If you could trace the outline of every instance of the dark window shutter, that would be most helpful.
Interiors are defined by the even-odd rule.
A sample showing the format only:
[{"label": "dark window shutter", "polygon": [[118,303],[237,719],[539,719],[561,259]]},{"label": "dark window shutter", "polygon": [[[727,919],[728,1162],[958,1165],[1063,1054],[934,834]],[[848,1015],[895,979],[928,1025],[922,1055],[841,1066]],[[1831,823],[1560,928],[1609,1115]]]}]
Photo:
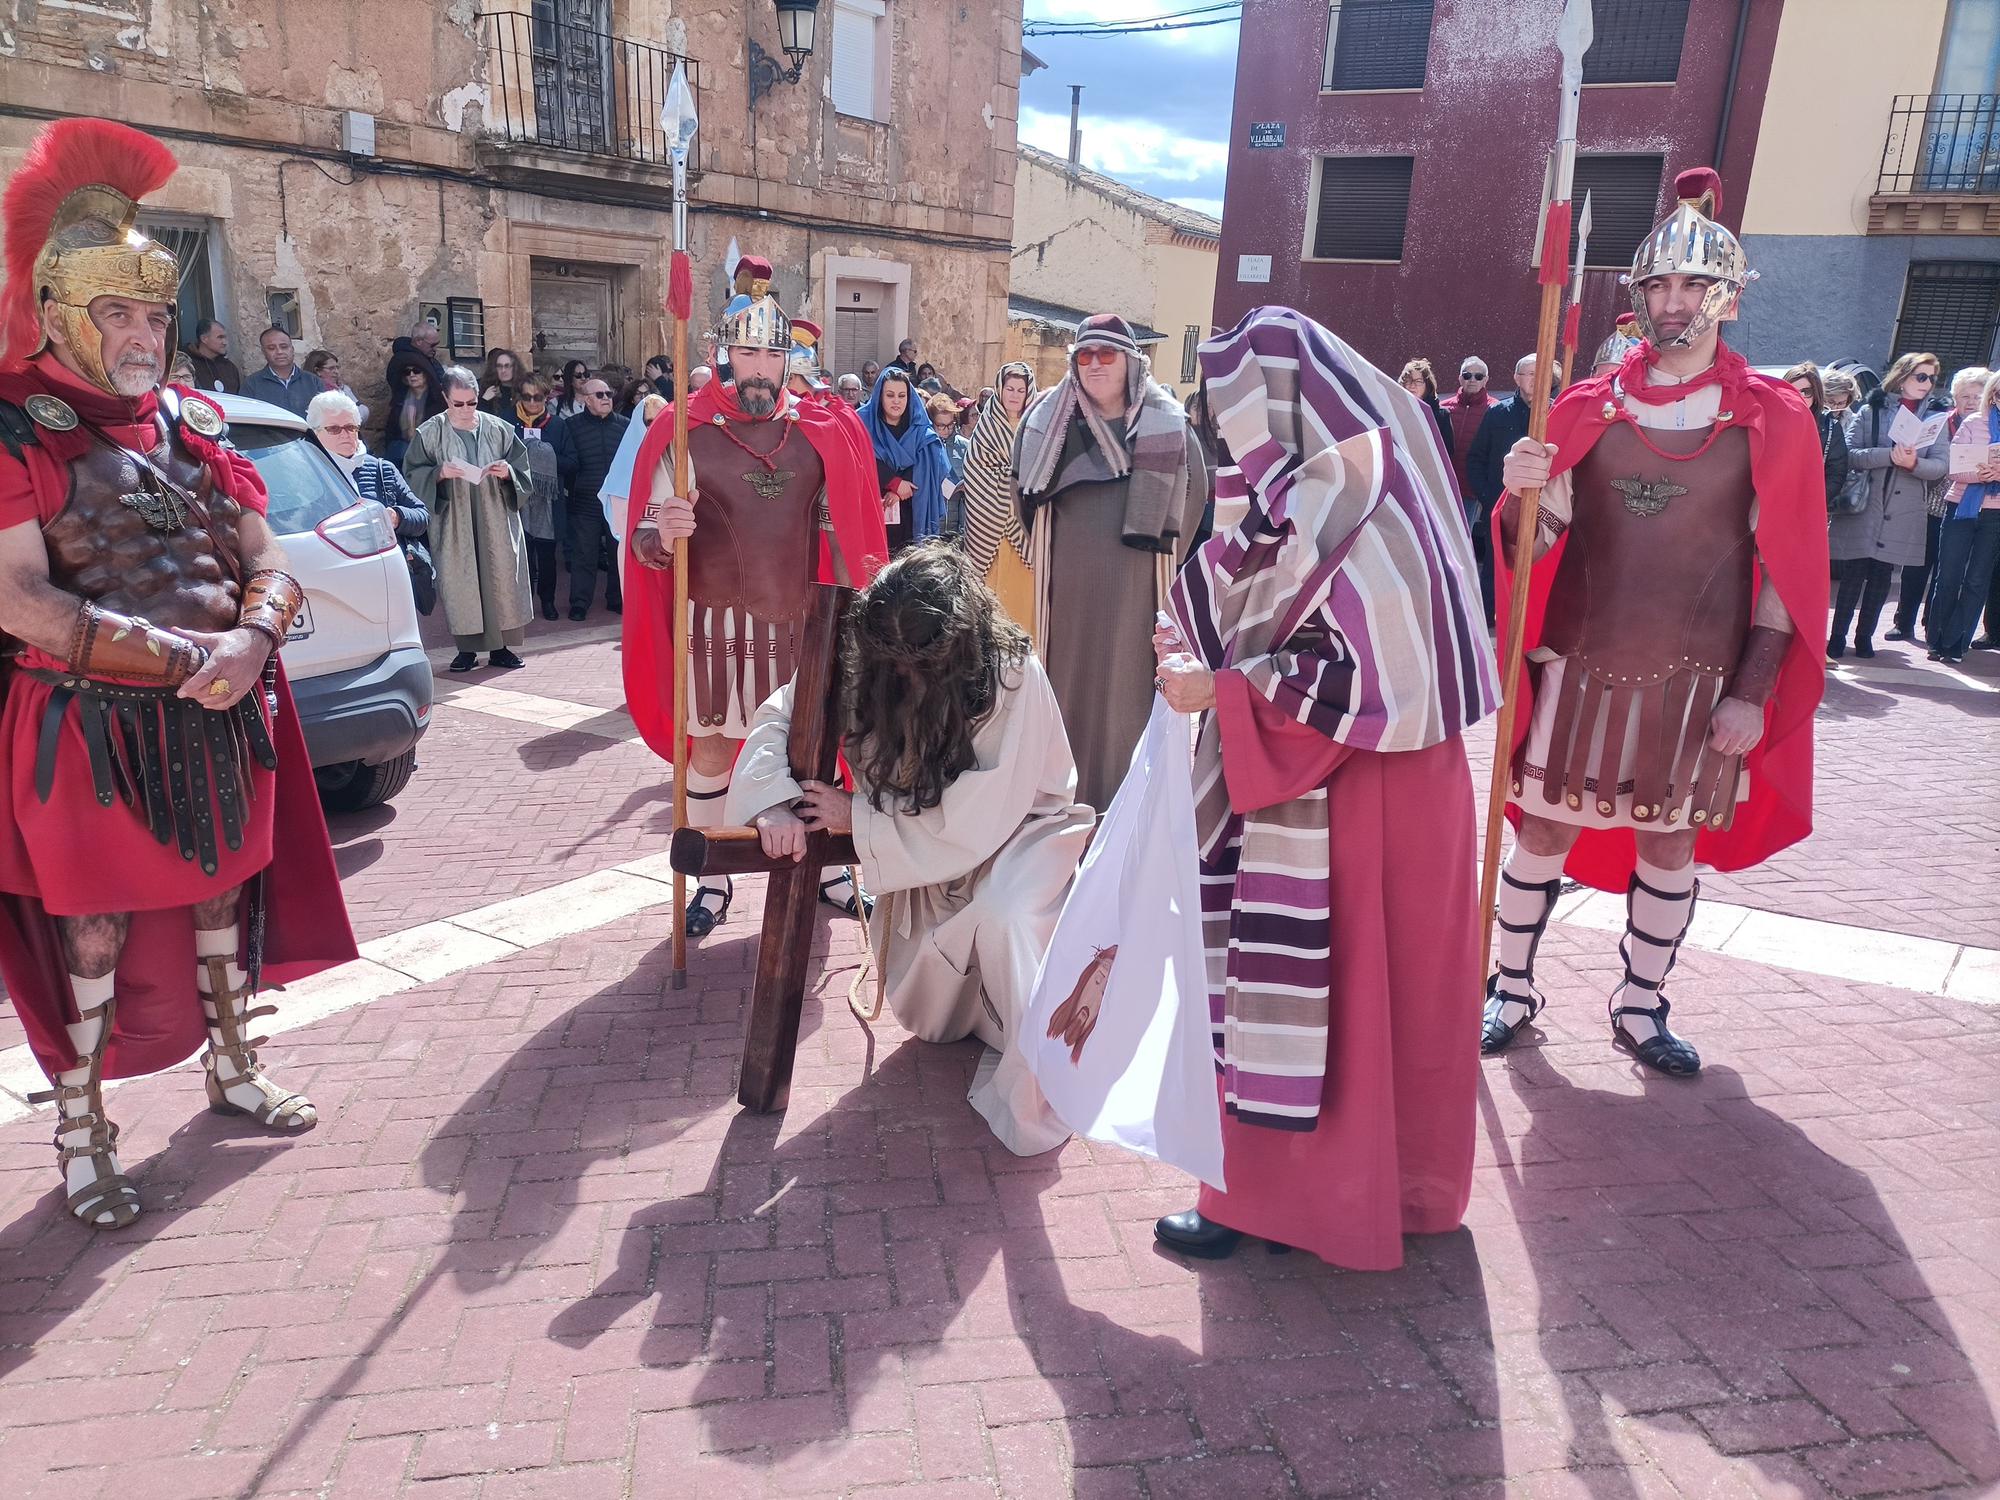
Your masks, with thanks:
[{"label": "dark window shutter", "polygon": [[1691,0],[1594,0],[1593,42],[1584,59],[1583,83],[1590,84],[1673,82],[1677,80]]},{"label": "dark window shutter", "polygon": [[1424,87],[1435,0],[1330,0],[1329,37],[1331,50],[1322,86],[1329,90],[1418,89]]},{"label": "dark window shutter", "polygon": [[1414,158],[1405,156],[1379,157],[1333,157],[1321,159],[1318,207],[1313,239],[1313,257],[1324,259],[1401,261]]},{"label": "dark window shutter", "polygon": [[1589,267],[1627,270],[1638,247],[1660,218],[1659,198],[1664,159],[1658,155],[1580,154],[1577,158],[1572,195],[1573,215],[1569,260],[1574,264],[1577,245],[1577,229],[1586,192],[1591,196],[1592,230],[1586,253]]},{"label": "dark window shutter", "polygon": [[1201,341],[1201,329],[1194,325],[1184,325],[1184,333],[1180,380],[1184,384],[1192,383],[1198,378],[1198,348]]},{"label": "dark window shutter", "polygon": [[1914,262],[1909,268],[1901,314],[1898,321],[1892,358],[1907,352],[1935,353],[1943,364],[1937,393],[1947,393],[1949,380],[1959,369],[1986,364],[1992,354],[1996,332],[2000,332],[2000,262]]}]

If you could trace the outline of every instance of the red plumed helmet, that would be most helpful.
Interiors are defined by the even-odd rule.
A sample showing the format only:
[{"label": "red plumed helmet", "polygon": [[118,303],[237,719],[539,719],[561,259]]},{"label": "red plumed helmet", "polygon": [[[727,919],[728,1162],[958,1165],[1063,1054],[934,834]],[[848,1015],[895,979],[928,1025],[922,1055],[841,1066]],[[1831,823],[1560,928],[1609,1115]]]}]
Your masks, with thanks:
[{"label": "red plumed helmet", "polygon": [[1676,175],[1675,196],[1678,201],[1696,206],[1707,218],[1714,219],[1720,214],[1722,207],[1722,185],[1718,172],[1712,167],[1705,166],[1687,169]]},{"label": "red plumed helmet", "polygon": [[131,127],[104,119],[76,118],[50,123],[33,141],[0,200],[0,218],[5,234],[4,288],[0,288],[0,361],[15,365],[35,355],[44,341],[38,297],[47,286],[62,304],[81,310],[94,295],[126,295],[138,300],[173,301],[177,276],[162,280],[175,265],[170,252],[132,235],[139,201],[162,186],[177,168],[176,158],[162,142]]}]

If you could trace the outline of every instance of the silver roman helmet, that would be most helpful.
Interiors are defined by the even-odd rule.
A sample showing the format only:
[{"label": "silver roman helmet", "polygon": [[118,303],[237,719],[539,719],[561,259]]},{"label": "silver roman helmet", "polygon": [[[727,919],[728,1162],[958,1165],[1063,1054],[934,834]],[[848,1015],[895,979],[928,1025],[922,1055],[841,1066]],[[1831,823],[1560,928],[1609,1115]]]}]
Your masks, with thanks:
[{"label": "silver roman helmet", "polygon": [[[1712,216],[1719,211],[1721,180],[1712,168],[1702,167],[1680,172],[1675,181],[1677,208],[1640,242],[1627,281],[1640,332],[1657,347],[1685,347],[1697,341],[1726,316],[1745,285],[1754,278],[1737,237]],[[1710,278],[1713,282],[1695,319],[1675,339],[1662,342],[1647,313],[1645,285],[1650,279],[1671,274]]]}]

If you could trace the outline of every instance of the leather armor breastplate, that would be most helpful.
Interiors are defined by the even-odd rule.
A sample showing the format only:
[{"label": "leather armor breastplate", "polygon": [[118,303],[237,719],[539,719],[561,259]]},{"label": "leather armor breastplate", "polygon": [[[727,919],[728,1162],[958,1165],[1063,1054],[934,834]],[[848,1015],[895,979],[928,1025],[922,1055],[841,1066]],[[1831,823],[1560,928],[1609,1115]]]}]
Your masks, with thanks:
[{"label": "leather armor breastplate", "polygon": [[[825,484],[825,468],[811,442],[787,420],[730,424],[729,435],[709,424],[690,428],[689,445],[698,490],[697,531],[689,553],[690,597],[697,606],[744,613],[770,623],[802,621],[817,570],[821,494]],[[777,454],[773,473],[731,439],[732,435],[760,454]]]},{"label": "leather armor breastplate", "polygon": [[200,509],[186,506],[123,451],[98,442],[70,465],[70,492],[63,510],[42,528],[53,585],[109,609],[143,618],[157,625],[220,632],[235,627],[240,609],[241,506],[215,489],[208,468],[164,436],[149,456],[161,473],[196,498]]},{"label": "leather armor breastplate", "polygon": [[1727,428],[1706,451],[1680,462],[1648,449],[1647,440],[1667,453],[1697,453],[1710,429],[1683,432],[1649,429],[1643,441],[1630,421],[1610,425],[1573,473],[1571,525],[1549,601],[1542,644],[1563,655],[1581,658],[1596,674],[1614,682],[1655,683],[1684,668],[1722,675],[1734,670],[1749,628],[1755,555],[1751,517],[1754,500],[1747,432]]}]

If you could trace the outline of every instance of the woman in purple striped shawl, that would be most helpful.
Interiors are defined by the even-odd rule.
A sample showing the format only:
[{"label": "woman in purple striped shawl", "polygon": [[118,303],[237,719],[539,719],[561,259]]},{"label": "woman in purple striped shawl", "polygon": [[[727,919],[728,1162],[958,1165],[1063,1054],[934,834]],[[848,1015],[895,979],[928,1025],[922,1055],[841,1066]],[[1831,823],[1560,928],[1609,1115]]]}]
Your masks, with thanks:
[{"label": "woman in purple striped shawl", "polygon": [[1219,1258],[1247,1232],[1357,1270],[1400,1266],[1403,1235],[1456,1229],[1470,1194],[1478,1055],[1470,1039],[1478,956],[1474,799],[1461,734],[1498,705],[1498,686],[1463,509],[1428,411],[1329,332],[1289,309],[1263,308],[1199,351],[1218,454],[1216,534],[1189,560],[1172,592],[1174,623],[1158,633],[1159,687],[1176,710],[1204,713],[1194,767],[1204,920],[1228,1190],[1203,1189],[1196,1209],[1159,1220],[1157,1238],[1183,1253]]}]

